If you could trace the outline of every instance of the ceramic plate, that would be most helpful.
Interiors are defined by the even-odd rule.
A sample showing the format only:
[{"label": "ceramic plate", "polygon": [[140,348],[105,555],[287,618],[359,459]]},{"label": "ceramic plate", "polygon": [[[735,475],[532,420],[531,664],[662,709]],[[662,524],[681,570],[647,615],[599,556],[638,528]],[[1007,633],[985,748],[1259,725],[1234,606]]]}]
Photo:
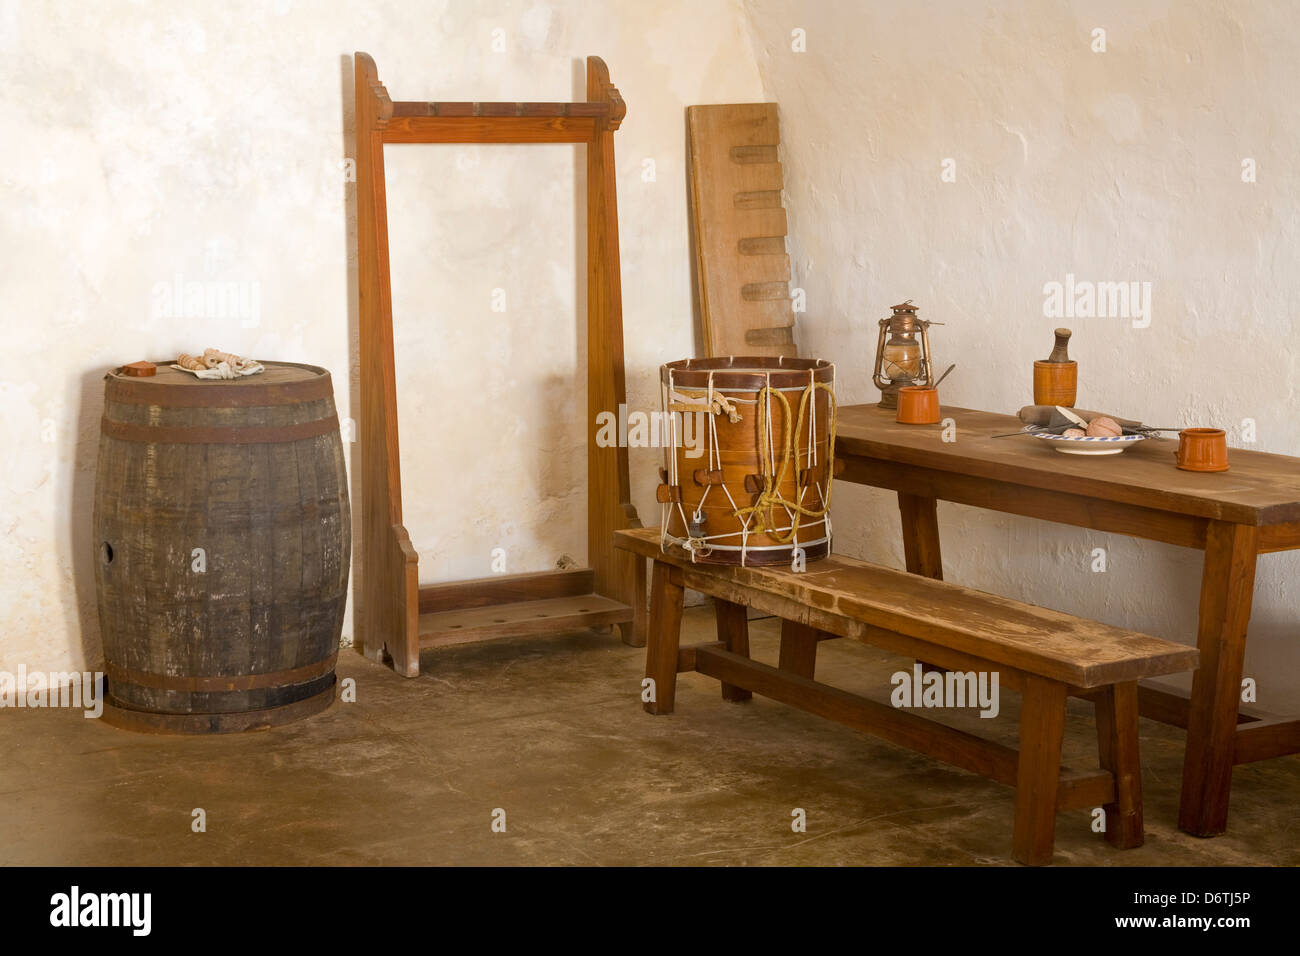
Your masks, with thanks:
[{"label": "ceramic plate", "polygon": [[1027,433],[1038,439],[1051,442],[1056,451],[1065,454],[1092,456],[1100,456],[1120,454],[1128,448],[1146,438],[1142,435],[1126,435],[1102,437],[1068,437],[1052,433],[1035,424],[1024,428]]}]

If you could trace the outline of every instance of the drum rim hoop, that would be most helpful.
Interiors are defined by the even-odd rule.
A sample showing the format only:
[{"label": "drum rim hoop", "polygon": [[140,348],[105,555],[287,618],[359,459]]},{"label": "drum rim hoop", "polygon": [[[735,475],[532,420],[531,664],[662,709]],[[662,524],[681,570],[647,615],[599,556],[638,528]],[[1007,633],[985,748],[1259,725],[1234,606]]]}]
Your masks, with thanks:
[{"label": "drum rim hoop", "polygon": [[[766,385],[782,388],[808,385],[810,370],[814,381],[828,384],[834,381],[834,364],[824,359],[762,356],[728,356],[679,360],[660,366],[660,377],[663,384],[668,384],[670,377],[673,385],[691,388],[707,387],[711,376],[715,387],[760,389]],[[756,373],[755,368],[764,370]]]}]

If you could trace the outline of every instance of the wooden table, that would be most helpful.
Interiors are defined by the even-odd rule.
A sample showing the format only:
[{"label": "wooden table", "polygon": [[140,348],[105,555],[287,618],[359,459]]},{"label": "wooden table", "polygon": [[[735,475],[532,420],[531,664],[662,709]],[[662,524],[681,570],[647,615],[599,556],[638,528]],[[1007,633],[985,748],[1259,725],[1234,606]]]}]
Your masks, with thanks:
[{"label": "wooden table", "polygon": [[1142,715],[1187,729],[1187,738],[1179,817],[1180,828],[1197,836],[1214,836],[1225,831],[1233,765],[1300,752],[1300,719],[1263,716],[1239,707],[1246,637],[1258,554],[1300,548],[1300,458],[1230,449],[1230,471],[1218,474],[1187,473],[1174,468],[1175,441],[1142,442],[1120,456],[1097,458],[1062,455],[1029,438],[991,438],[1024,427],[1015,416],[944,406],[943,417],[955,423],[954,441],[943,441],[943,426],[897,425],[894,412],[872,405],[840,408],[836,456],[845,462],[839,479],[896,491],[901,513],[907,571],[943,578],[936,501],[942,500],[1204,550],[1197,642],[1202,661],[1194,676],[1190,700],[1176,693],[1143,685],[1139,696]]}]

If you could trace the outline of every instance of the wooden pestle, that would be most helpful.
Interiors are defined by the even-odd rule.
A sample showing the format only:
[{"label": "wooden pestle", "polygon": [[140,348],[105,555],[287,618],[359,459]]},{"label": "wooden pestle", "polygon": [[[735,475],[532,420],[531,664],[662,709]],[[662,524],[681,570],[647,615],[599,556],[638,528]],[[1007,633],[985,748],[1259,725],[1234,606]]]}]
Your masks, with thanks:
[{"label": "wooden pestle", "polygon": [[1071,330],[1067,328],[1058,328],[1054,330],[1055,336],[1055,346],[1046,361],[1050,363],[1067,363],[1071,361],[1068,355],[1068,342],[1072,334]]}]

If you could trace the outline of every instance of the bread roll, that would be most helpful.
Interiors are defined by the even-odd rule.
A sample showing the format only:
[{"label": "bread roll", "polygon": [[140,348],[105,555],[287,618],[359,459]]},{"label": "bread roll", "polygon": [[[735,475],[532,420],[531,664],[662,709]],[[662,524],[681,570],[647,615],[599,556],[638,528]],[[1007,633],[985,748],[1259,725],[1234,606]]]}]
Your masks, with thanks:
[{"label": "bread roll", "polygon": [[1107,416],[1101,416],[1090,421],[1085,434],[1090,437],[1115,437],[1122,435],[1122,428],[1114,419]]}]

